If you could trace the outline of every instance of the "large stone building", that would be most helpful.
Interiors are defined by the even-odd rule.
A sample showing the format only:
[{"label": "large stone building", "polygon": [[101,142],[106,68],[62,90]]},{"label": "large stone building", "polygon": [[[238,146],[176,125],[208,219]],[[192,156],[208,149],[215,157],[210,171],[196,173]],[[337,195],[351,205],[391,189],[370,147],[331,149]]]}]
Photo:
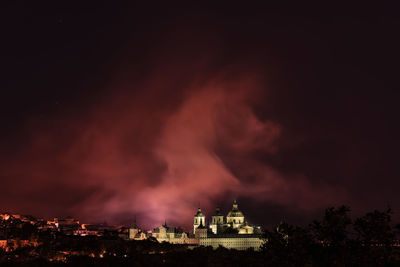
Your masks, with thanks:
[{"label": "large stone building", "polygon": [[184,232],[181,228],[172,227],[168,226],[166,222],[146,235],[143,231],[138,228],[135,221],[133,226],[129,228],[129,239],[138,240],[142,240],[150,237],[154,238],[159,242],[168,242],[174,244],[187,244],[191,247],[202,246],[210,246],[214,248],[221,246],[231,249],[245,250],[251,248],[255,250],[259,249],[263,243],[262,232],[260,227],[248,225],[243,214],[239,209],[236,201],[234,201],[232,208],[225,217],[218,206],[215,212],[211,217],[210,223],[206,225],[206,218],[199,205],[197,212],[194,216],[193,225],[193,234]]},{"label": "large stone building", "polygon": [[226,217],[222,215],[219,207],[217,207],[215,212],[212,216],[210,224],[207,227],[205,223],[205,217],[201,211],[200,206],[194,217],[194,232],[195,236],[199,241],[199,245],[206,246],[211,246],[216,249],[220,246],[241,250],[245,250],[250,248],[257,250],[260,248],[264,241],[262,234],[261,228],[248,225],[242,212],[238,209],[238,205],[236,201],[234,201],[232,209],[228,213]]},{"label": "large stone building", "polygon": [[185,244],[198,245],[199,241],[198,239],[197,239],[191,234],[185,232],[180,228],[171,227],[167,226],[167,225],[166,221],[162,226],[155,228],[151,234],[151,236],[157,239],[157,241],[162,242],[168,242],[174,244]]}]

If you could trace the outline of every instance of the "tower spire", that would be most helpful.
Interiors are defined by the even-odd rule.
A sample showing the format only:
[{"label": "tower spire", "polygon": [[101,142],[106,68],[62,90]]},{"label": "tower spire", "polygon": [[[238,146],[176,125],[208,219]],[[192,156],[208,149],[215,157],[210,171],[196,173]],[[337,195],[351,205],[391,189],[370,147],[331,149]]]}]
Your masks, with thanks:
[{"label": "tower spire", "polygon": [[236,199],[234,199],[233,205],[233,209],[238,209],[238,205]]},{"label": "tower spire", "polygon": [[194,216],[193,233],[195,233],[197,227],[200,227],[201,225],[205,226],[205,217],[203,213],[201,211],[200,202],[198,202],[198,210],[197,212]]},{"label": "tower spire", "polygon": [[135,214],[134,219],[134,221],[133,226],[136,227],[137,227],[136,216]]}]

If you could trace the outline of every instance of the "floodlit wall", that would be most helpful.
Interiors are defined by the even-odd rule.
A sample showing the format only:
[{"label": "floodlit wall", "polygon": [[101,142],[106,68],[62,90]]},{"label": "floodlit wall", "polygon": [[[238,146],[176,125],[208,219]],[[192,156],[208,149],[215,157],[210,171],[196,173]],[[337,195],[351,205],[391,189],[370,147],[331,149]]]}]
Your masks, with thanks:
[{"label": "floodlit wall", "polygon": [[215,249],[219,247],[220,246],[230,249],[245,250],[251,248],[255,250],[259,250],[262,245],[264,241],[261,239],[257,237],[251,237],[229,238],[224,238],[222,237],[214,238],[210,237],[212,238],[200,238],[199,242],[201,246],[211,246]]}]

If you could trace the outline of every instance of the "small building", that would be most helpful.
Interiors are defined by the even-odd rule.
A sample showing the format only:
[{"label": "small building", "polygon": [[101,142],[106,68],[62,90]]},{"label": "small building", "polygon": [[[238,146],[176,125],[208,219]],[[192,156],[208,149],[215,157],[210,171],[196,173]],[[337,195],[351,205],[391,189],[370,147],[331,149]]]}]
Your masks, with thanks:
[{"label": "small building", "polygon": [[65,218],[54,218],[54,222],[53,220],[54,225],[64,233],[68,235],[73,235],[75,231],[81,229],[81,226],[78,220],[71,217],[67,217]]},{"label": "small building", "polygon": [[133,240],[143,240],[147,238],[147,235],[137,226],[136,222],[136,218],[135,218],[133,226],[129,228],[129,234],[128,239]]}]

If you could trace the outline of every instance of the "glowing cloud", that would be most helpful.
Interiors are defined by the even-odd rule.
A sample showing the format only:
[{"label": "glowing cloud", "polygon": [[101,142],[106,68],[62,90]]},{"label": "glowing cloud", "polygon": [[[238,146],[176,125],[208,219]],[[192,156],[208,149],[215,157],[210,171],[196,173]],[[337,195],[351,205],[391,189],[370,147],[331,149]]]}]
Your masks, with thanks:
[{"label": "glowing cloud", "polygon": [[222,77],[214,78],[207,77],[178,90],[171,91],[171,97],[151,97],[163,94],[172,85],[160,78],[155,82],[143,83],[140,93],[114,89],[105,101],[95,106],[80,117],[67,117],[62,121],[52,121],[52,127],[38,126],[36,117],[31,121],[37,123],[29,128],[34,132],[31,145],[23,151],[20,159],[24,164],[24,168],[17,171],[17,160],[11,160],[7,170],[18,176],[33,187],[25,186],[19,194],[32,197],[31,204],[25,209],[34,209],[43,204],[43,200],[36,197],[42,190],[57,189],[50,196],[54,201],[53,206],[46,203],[50,212],[68,212],[84,220],[97,221],[128,221],[135,213],[147,228],[155,226],[167,219],[171,223],[190,225],[197,203],[210,210],[214,208],[215,200],[225,195],[243,196],[261,202],[270,202],[305,210],[310,210],[326,205],[331,202],[339,190],[325,186],[314,186],[302,174],[284,175],[256,156],[257,152],[272,155],[279,150],[279,138],[283,130],[277,122],[261,119],[253,112],[252,103],[256,101],[263,84],[254,77],[245,76],[226,79]]}]

